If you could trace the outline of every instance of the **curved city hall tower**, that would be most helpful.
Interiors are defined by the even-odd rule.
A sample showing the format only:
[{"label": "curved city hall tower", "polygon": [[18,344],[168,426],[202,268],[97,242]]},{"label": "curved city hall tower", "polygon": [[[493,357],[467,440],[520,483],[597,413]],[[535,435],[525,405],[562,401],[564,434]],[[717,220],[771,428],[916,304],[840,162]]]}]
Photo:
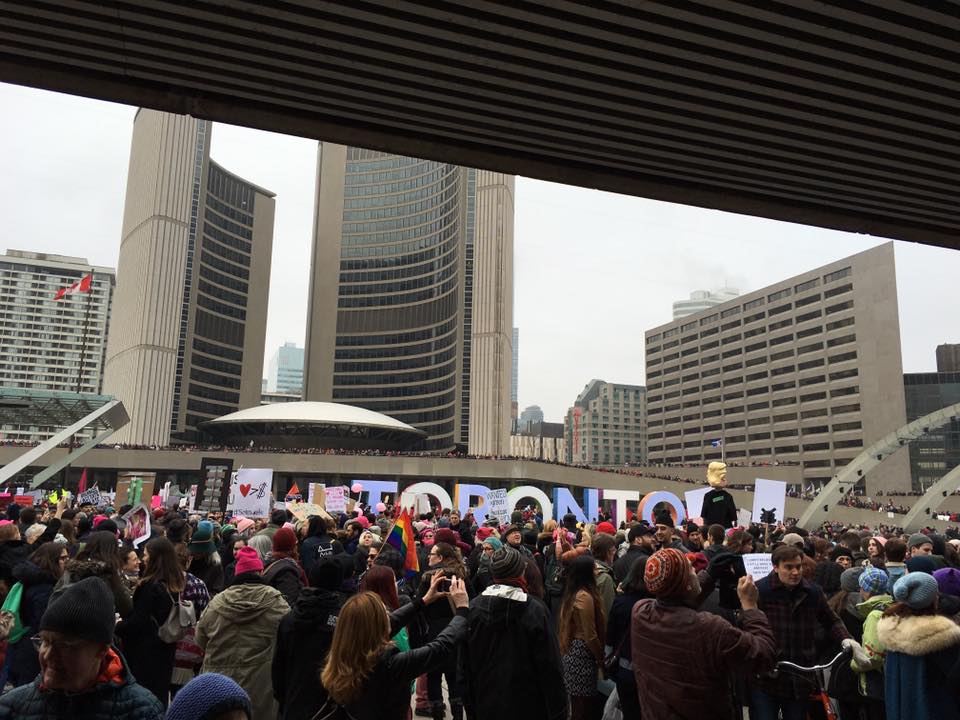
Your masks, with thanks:
[{"label": "curved city hall tower", "polygon": [[332,400],[361,406],[390,415],[427,432],[426,449],[440,450],[465,447],[478,454],[507,454],[509,445],[512,323],[513,177],[430,161],[321,142],[318,151],[317,196],[304,380],[306,400]]},{"label": "curved city hall tower", "polygon": [[275,202],[274,194],[253,185],[221,168],[209,158],[211,123],[191,117],[140,109],[135,116],[117,278],[105,368],[104,392],[122,399],[132,421],[113,436],[117,442],[166,445],[171,440],[194,440],[198,422],[258,404],[261,384]]}]

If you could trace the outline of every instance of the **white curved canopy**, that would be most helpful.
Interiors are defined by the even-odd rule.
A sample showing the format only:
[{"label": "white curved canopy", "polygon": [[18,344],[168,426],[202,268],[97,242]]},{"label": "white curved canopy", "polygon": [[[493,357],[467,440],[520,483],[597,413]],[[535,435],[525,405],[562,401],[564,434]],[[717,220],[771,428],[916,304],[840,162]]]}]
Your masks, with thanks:
[{"label": "white curved canopy", "polygon": [[311,401],[280,403],[257,406],[237,411],[207,422],[208,426],[222,426],[230,424],[251,423],[292,423],[363,426],[416,433],[421,433],[415,428],[381,413],[354,406],[339,403]]}]

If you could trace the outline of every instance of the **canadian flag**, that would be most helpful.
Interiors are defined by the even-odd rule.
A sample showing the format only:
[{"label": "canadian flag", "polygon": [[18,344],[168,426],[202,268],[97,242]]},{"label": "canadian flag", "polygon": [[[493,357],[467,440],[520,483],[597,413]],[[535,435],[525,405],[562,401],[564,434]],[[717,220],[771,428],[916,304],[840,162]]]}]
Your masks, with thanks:
[{"label": "canadian flag", "polygon": [[72,284],[68,287],[59,289],[56,293],[53,299],[56,301],[61,299],[68,295],[79,293],[83,293],[90,292],[92,288],[92,281],[93,277],[90,273]]}]

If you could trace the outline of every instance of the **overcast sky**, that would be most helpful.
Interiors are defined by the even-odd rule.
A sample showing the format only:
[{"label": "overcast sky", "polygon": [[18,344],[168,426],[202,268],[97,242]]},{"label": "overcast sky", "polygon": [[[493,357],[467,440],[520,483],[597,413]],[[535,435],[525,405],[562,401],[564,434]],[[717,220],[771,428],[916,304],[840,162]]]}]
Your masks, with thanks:
[{"label": "overcast sky", "polygon": [[[519,405],[540,404],[548,421],[558,421],[590,378],[633,384],[644,383],[643,332],[671,319],[671,303],[697,289],[711,289],[727,283],[747,292],[884,242],[882,238],[844,233],[518,178],[515,225],[515,325],[519,327]],[[134,108],[2,84],[0,86],[0,215],[3,219],[0,252],[10,248],[82,256],[96,264],[116,267]],[[304,342],[316,149],[315,141],[218,124],[213,129],[211,157],[231,171],[278,194],[265,363],[283,341]],[[904,370],[910,372],[934,370],[936,344],[960,341],[956,308],[960,260],[959,253],[897,241],[896,254]]]}]

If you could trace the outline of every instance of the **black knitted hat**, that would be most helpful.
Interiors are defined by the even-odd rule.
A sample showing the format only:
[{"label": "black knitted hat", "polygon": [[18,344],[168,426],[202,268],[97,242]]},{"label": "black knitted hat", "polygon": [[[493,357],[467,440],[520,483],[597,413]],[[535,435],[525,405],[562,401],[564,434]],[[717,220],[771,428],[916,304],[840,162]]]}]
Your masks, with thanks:
[{"label": "black knitted hat", "polygon": [[40,621],[39,630],[58,632],[68,636],[108,645],[112,644],[116,622],[114,598],[110,589],[104,581],[96,577],[89,577],[70,585],[58,596],[51,600]]},{"label": "black knitted hat", "polygon": [[504,546],[494,552],[491,558],[491,570],[494,580],[515,578],[524,574],[525,566],[525,562],[523,557],[520,552],[505,544]]}]

